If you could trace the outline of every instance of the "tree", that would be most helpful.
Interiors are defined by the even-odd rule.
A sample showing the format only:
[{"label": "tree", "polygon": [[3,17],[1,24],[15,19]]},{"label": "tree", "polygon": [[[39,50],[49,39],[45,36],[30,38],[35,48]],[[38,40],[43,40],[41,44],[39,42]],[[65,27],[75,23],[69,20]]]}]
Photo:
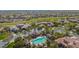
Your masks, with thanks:
[{"label": "tree", "polygon": [[24,43],[25,44],[23,39],[20,37],[16,39],[14,43],[15,45],[12,47],[16,48],[20,48],[24,47]]}]

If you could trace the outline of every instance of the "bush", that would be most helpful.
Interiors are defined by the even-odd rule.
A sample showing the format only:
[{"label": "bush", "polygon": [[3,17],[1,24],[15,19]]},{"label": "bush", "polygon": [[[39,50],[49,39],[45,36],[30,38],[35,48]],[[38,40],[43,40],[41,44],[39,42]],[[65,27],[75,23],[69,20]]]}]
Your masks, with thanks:
[{"label": "bush", "polygon": [[20,48],[24,47],[24,40],[23,39],[19,37],[19,38],[16,39],[14,43],[14,46],[12,47],[16,48]]}]

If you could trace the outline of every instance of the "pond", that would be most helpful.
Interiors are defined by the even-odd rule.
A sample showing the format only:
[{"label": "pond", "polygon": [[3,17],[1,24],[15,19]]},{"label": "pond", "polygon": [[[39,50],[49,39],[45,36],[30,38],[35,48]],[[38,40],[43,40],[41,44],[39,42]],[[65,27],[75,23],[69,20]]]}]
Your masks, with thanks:
[{"label": "pond", "polygon": [[40,36],[42,37],[38,37],[32,40],[32,44],[39,44],[44,43],[47,39],[47,37],[45,36]]}]

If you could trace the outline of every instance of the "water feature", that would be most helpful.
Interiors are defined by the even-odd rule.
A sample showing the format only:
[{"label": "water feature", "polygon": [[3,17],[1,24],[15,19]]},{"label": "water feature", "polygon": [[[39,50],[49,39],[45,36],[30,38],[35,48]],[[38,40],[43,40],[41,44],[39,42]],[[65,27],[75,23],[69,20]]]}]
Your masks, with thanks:
[{"label": "water feature", "polygon": [[37,44],[44,43],[47,39],[47,37],[45,36],[40,36],[42,37],[38,37],[32,40],[32,44]]}]

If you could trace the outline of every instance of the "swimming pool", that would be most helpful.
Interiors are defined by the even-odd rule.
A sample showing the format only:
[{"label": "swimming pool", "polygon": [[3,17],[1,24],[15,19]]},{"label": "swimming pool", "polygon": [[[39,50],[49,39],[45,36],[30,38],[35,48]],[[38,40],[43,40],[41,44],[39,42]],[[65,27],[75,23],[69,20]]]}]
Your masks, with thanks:
[{"label": "swimming pool", "polygon": [[47,39],[47,37],[45,36],[41,36],[43,37],[38,37],[32,40],[32,44],[39,44],[44,43]]}]

